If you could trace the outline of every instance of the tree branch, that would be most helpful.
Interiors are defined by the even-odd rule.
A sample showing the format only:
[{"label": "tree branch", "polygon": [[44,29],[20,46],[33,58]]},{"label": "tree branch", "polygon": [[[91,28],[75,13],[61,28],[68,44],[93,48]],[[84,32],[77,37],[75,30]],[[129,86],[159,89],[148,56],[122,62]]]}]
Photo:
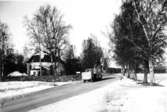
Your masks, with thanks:
[{"label": "tree branch", "polygon": [[150,40],[147,32],[145,27],[144,22],[143,24],[140,18],[140,14],[138,10],[137,11],[136,0],[134,0],[133,4],[135,9],[136,15],[137,13],[137,18],[139,19],[137,19],[141,25],[143,29],[144,33],[149,45],[150,45]]}]

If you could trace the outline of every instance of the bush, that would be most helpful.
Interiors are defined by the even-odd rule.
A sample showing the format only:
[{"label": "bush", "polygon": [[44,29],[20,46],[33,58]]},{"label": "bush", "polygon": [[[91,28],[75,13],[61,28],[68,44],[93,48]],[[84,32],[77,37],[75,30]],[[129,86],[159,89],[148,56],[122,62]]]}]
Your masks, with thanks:
[{"label": "bush", "polygon": [[9,77],[8,76],[7,81],[15,81],[13,80],[22,81],[40,81],[53,82],[55,78],[55,81],[59,82],[72,81],[81,80],[81,75],[65,75],[53,77],[55,76],[51,75],[49,76],[33,76],[19,77]]},{"label": "bush", "polygon": [[81,65],[79,60],[77,59],[68,59],[66,62],[65,66],[67,75],[75,75],[76,73],[76,71],[81,71]]}]

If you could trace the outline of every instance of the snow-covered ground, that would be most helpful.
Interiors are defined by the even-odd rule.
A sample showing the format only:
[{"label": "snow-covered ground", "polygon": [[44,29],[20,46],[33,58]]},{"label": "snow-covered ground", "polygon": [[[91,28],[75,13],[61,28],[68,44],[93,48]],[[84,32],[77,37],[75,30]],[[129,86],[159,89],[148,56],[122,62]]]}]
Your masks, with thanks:
[{"label": "snow-covered ground", "polygon": [[[167,112],[167,83],[167,74],[158,74],[156,78],[159,83],[162,86],[158,86],[154,87],[140,85],[136,83],[136,82],[126,78],[117,81],[106,86],[87,93],[86,93],[76,96],[60,101],[59,102],[47,105],[28,111],[31,112]],[[140,78],[142,78],[141,75]]]},{"label": "snow-covered ground", "polygon": [[[124,98],[126,102],[124,104],[122,108],[122,112],[167,112],[167,79],[167,74],[156,74],[156,81],[158,84],[158,86],[151,87],[149,86],[146,87],[136,88],[129,91],[128,92],[126,98]],[[142,78],[140,75],[139,78]]]},{"label": "snow-covered ground", "polygon": [[46,89],[51,88],[55,86],[59,86],[67,84],[73,83],[72,81],[64,82],[58,82],[52,83],[54,82],[49,82],[33,81],[11,81],[7,82],[0,82],[0,100],[3,99],[7,98],[7,99],[15,97],[19,97],[20,95],[23,96],[24,94],[28,94],[34,92]]}]

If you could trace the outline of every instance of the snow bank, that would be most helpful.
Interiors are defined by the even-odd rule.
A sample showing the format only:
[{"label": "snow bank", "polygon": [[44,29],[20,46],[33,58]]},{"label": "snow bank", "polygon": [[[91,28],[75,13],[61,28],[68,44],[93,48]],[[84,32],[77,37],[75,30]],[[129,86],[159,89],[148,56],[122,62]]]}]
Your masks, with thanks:
[{"label": "snow bank", "polygon": [[[166,97],[167,91],[167,74],[156,74],[156,81],[160,85],[152,87],[150,86],[146,86],[140,85],[135,82],[131,80],[125,79],[124,80],[120,86],[119,85],[120,91],[117,88],[116,92],[108,93],[112,96],[110,97],[108,97],[108,106],[107,108],[109,112],[115,111],[124,112],[167,112],[167,107],[166,109],[167,103],[167,95]],[[127,86],[127,81],[129,84]],[[128,82],[132,82],[130,83]]]},{"label": "snow bank", "polygon": [[[74,81],[68,81],[66,82],[55,82],[55,85],[59,86],[69,84],[74,83]],[[75,82],[77,82],[76,80]]]},{"label": "snow bank", "polygon": [[42,82],[38,81],[11,81],[7,82],[0,82],[0,92],[6,91],[9,90],[17,90],[21,89],[30,88],[35,86],[44,85],[48,85],[49,83]]},{"label": "snow bank", "polygon": [[40,91],[42,90],[51,88],[55,86],[60,86],[68,84],[75,83],[71,81],[65,82],[49,82],[33,81],[10,81],[8,82],[0,82],[0,99],[4,99],[6,98],[8,99],[16,97],[23,96],[26,94],[31,94],[29,93]]},{"label": "snow bank", "polygon": [[27,94],[38,91],[45,89],[47,89],[53,87],[53,85],[45,84],[41,82],[4,82],[0,83],[0,99],[3,99],[8,98],[6,99],[12,98],[17,96],[18,97],[19,95],[24,96],[24,94]]}]

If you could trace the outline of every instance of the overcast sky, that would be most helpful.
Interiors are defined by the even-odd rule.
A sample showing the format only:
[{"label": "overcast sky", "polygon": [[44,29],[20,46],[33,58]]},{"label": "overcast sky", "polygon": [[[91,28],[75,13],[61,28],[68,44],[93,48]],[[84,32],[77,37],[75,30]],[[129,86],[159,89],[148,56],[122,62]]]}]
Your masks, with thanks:
[{"label": "overcast sky", "polygon": [[35,1],[26,0],[12,1],[14,0],[10,1],[0,1],[0,20],[8,24],[10,30],[12,41],[16,49],[20,52],[22,51],[25,44],[28,44],[29,40],[29,38],[26,32],[26,30],[24,26],[24,17],[26,16],[31,17],[37,10],[41,5],[50,4],[57,7],[61,12],[64,16],[64,20],[65,20],[67,24],[71,24],[73,28],[71,29],[69,37],[71,43],[75,45],[76,47],[76,52],[78,55],[81,51],[81,46],[83,39],[85,39],[91,34],[93,34],[97,36],[102,46],[102,47],[106,48],[108,47],[108,43],[107,38],[100,32],[104,32],[106,31],[108,26],[110,25],[113,20],[115,16],[119,11],[121,3],[121,0],[33,0]]}]

